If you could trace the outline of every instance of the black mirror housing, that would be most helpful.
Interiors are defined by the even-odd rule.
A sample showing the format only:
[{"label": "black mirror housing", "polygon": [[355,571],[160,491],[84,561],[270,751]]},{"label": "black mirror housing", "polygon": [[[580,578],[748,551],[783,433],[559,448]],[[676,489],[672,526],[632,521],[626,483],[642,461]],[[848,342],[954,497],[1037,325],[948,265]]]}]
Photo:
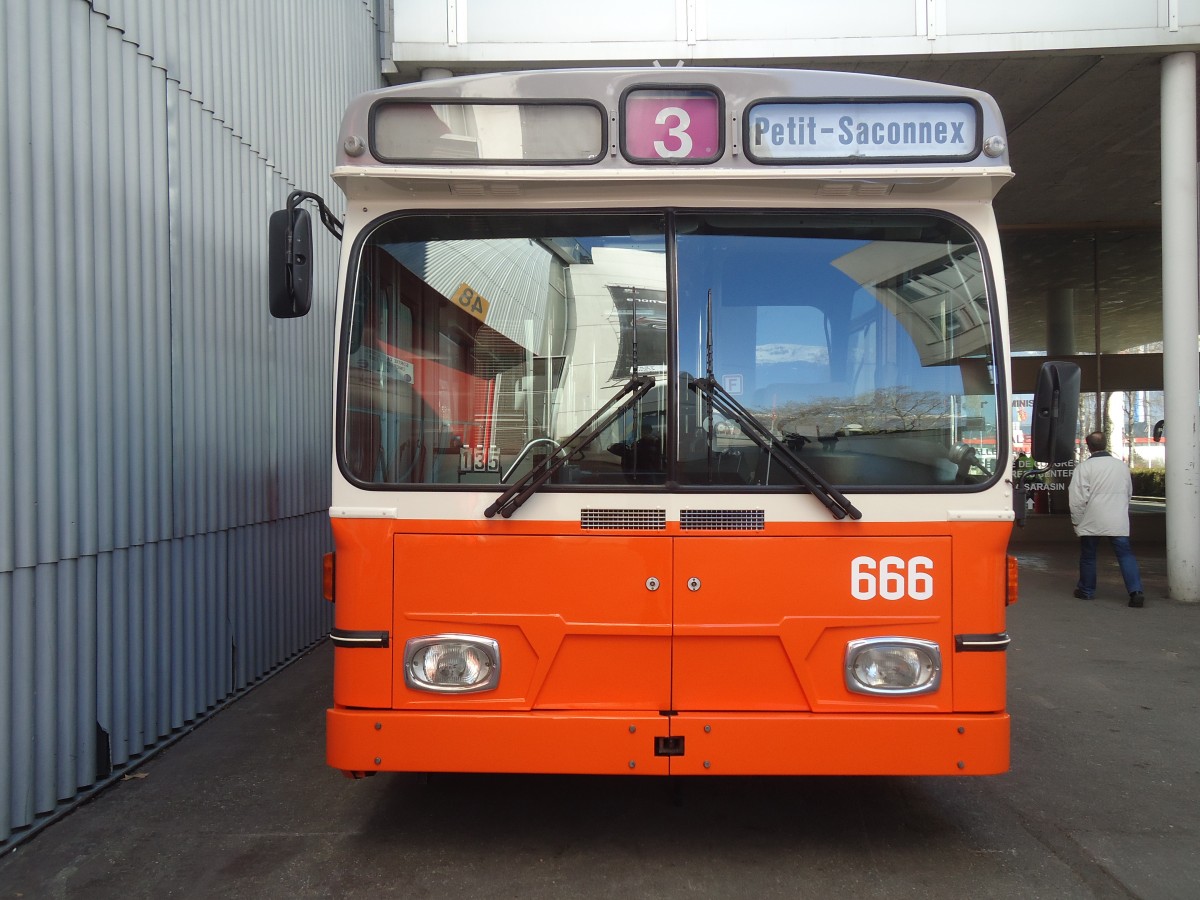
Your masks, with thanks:
[{"label": "black mirror housing", "polygon": [[1034,401],[1031,441],[1031,456],[1036,462],[1052,464],[1070,461],[1075,456],[1078,404],[1080,389],[1080,369],[1076,364],[1065,362],[1046,362],[1039,373]]},{"label": "black mirror housing", "polygon": [[290,212],[286,209],[273,212],[269,220],[269,243],[268,254],[270,311],[275,318],[292,318],[306,315],[311,308],[312,290],[312,233],[311,218],[307,211],[297,208]]}]

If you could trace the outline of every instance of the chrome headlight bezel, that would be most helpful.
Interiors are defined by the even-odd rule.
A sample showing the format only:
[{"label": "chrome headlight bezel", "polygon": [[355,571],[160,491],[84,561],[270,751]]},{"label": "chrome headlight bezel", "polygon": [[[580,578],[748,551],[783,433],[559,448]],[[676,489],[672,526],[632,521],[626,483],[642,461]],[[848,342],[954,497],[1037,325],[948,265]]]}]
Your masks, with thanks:
[{"label": "chrome headlight bezel", "polygon": [[[844,664],[845,685],[850,692],[879,697],[894,697],[917,696],[936,692],[940,686],[942,671],[942,662],[940,646],[937,642],[898,636],[887,636],[858,639],[847,642]],[[918,677],[924,679],[915,684],[895,686],[869,684],[861,680],[857,674],[861,659],[867,654],[889,651],[909,651],[918,657]]]},{"label": "chrome headlight bezel", "polygon": [[[500,678],[500,649],[497,641],[483,636],[450,633],[414,637],[406,642],[403,661],[405,683],[410,689],[441,694],[467,694],[496,689]],[[432,682],[424,675],[426,655],[437,647],[446,648],[463,648],[482,655],[487,661],[488,671],[477,681],[466,684],[453,684]]]}]

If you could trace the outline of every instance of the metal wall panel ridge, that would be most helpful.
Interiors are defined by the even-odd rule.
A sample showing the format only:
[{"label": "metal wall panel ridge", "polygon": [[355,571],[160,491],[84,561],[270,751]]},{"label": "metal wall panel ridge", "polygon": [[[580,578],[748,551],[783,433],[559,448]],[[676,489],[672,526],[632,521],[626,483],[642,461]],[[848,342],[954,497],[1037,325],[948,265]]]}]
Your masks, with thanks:
[{"label": "metal wall panel ridge", "polygon": [[323,282],[308,319],[277,323],[266,312],[266,217],[297,187],[336,197],[328,176],[341,111],[352,95],[381,86],[375,6],[365,0],[280,0],[227,4],[161,0],[47,0],[0,6],[0,192],[8,206],[0,225],[0,848],[22,840],[326,636],[330,609],[321,595],[321,554],[330,547],[328,521],[335,241],[319,239]]}]

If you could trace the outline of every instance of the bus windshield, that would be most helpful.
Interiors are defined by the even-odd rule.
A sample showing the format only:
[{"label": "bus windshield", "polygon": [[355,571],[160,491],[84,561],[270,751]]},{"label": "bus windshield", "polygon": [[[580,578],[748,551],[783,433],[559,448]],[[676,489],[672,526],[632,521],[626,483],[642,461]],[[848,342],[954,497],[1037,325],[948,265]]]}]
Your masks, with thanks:
[{"label": "bus windshield", "polygon": [[[504,488],[550,457],[566,455],[546,489],[567,485],[656,490],[720,485],[727,490],[798,489],[795,473],[778,460],[784,447],[833,485],[885,490],[967,487],[992,480],[997,442],[994,325],[985,257],[971,232],[944,215],[872,212],[722,210],[677,212],[402,215],[377,224],[363,239],[352,279],[340,370],[338,456],[346,476],[365,487],[464,486]],[[584,444],[562,445],[636,378],[653,383],[630,404],[617,404]]]}]

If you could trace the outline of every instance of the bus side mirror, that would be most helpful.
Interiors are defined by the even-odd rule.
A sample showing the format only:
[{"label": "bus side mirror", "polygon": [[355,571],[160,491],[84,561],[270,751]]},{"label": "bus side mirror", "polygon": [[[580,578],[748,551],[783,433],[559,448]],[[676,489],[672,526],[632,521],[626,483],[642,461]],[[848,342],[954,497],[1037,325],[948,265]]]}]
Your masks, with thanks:
[{"label": "bus side mirror", "polygon": [[1033,412],[1031,457],[1037,462],[1054,464],[1070,461],[1075,454],[1078,403],[1080,391],[1080,369],[1076,364],[1064,362],[1048,362],[1043,364],[1039,373],[1034,400]]},{"label": "bus side mirror", "polygon": [[311,308],[312,286],[312,231],[310,214],[302,208],[279,210],[272,213],[269,220],[269,245],[268,252],[270,313],[277,318],[292,318],[306,315]]},{"label": "bus side mirror", "polygon": [[1152,437],[1154,442],[1161,442],[1163,438],[1165,429],[1165,420],[1160,420],[1153,425]]}]

